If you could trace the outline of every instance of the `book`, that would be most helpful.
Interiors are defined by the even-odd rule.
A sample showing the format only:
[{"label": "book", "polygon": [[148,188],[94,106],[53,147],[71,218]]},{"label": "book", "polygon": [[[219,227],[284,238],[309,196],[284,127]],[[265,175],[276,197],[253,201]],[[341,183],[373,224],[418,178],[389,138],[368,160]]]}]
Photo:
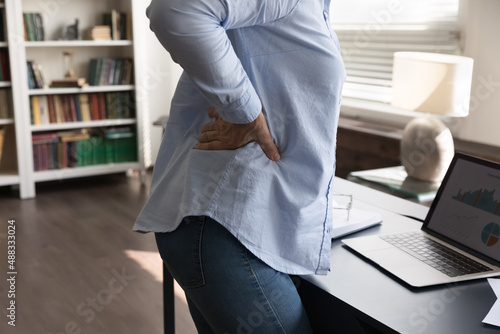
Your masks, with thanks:
[{"label": "book", "polygon": [[5,132],[5,128],[4,126],[0,126],[0,165],[1,165],[3,149],[4,140]]},{"label": "book", "polygon": [[34,77],[32,69],[31,62],[29,61],[27,61],[27,66],[26,70],[27,70],[28,87],[29,89],[33,89],[35,88]]},{"label": "book", "polygon": [[12,108],[12,97],[11,90],[9,89],[0,89],[0,119],[6,119],[11,118],[13,117]]},{"label": "book", "polygon": [[48,108],[48,103],[47,96],[42,95],[40,96],[39,97],[40,119],[40,123],[43,124],[50,124],[50,120]]},{"label": "book", "polygon": [[9,81],[11,80],[10,73],[10,68],[8,52],[7,50],[0,50],[0,81]]},{"label": "book", "polygon": [[63,104],[62,106],[61,96],[59,95],[55,95],[53,96],[54,104],[54,113],[56,117],[55,123],[62,123],[66,121],[66,119],[64,115]]},{"label": "book", "polygon": [[129,40],[133,40],[132,25],[132,15],[129,11],[126,15],[126,30],[125,28],[126,34],[125,39]]},{"label": "book", "polygon": [[[5,28],[4,15],[0,15],[0,41],[6,41],[5,36]],[[0,2],[0,3],[4,3],[2,2]]]},{"label": "book", "polygon": [[113,65],[113,59],[109,58],[102,58],[100,59],[101,63],[101,71],[97,75],[99,81],[99,85],[110,85],[110,83],[108,79],[109,77],[110,69]]},{"label": "book", "polygon": [[50,116],[49,111],[48,100],[46,96],[30,96],[31,119],[31,124],[35,125],[50,124]]},{"label": "book", "polygon": [[15,142],[15,129],[13,124],[9,124],[0,127],[2,130],[2,134],[0,134],[1,140],[3,141],[3,145],[0,145],[0,153],[1,157],[0,162],[0,171],[12,172],[18,170],[17,158],[16,145],[11,144]]},{"label": "book", "polygon": [[81,113],[82,121],[87,122],[92,120],[91,115],[89,101],[89,95],[87,94],[80,94],[78,95],[77,95],[79,99]]},{"label": "book", "polygon": [[66,105],[68,110],[70,122],[76,122],[80,121],[78,118],[75,101],[73,96],[71,95],[66,95],[65,97],[66,101]]},{"label": "book", "polygon": [[52,80],[49,87],[56,88],[62,88],[67,87],[71,88],[72,87],[79,88],[87,86],[86,78],[67,78],[63,79]]},{"label": "book", "polygon": [[91,119],[94,120],[99,120],[99,106],[97,93],[90,93],[89,96],[89,102],[91,115]]},{"label": "book", "polygon": [[25,36],[25,40],[27,41],[31,41],[35,40],[35,36],[33,32],[34,30],[33,26],[33,22],[31,18],[31,13],[23,13],[23,21]]},{"label": "book", "polygon": [[115,128],[110,128],[106,130],[105,134],[106,156],[106,163],[116,163],[132,161],[137,161],[137,145],[136,134],[134,130],[130,127],[119,127]]},{"label": "book", "polygon": [[35,144],[44,144],[48,143],[59,142],[59,137],[57,133],[44,133],[40,134],[33,134],[32,137],[32,143]]},{"label": "book", "polygon": [[45,35],[42,17],[41,13],[33,13],[33,17],[34,23],[35,32],[36,40],[39,41],[44,41],[45,39]]},{"label": "book", "polygon": [[57,154],[58,162],[58,167],[61,168],[67,168],[68,166],[68,155],[67,144],[62,142],[59,142],[57,146],[58,156]]},{"label": "book", "polygon": [[130,118],[134,117],[135,111],[135,104],[131,93],[123,92],[118,92],[114,93],[106,93],[106,119],[119,119]]},{"label": "book", "polygon": [[[360,231],[379,224],[382,222],[382,218],[380,214],[381,213],[368,211],[352,208],[349,213],[345,212],[333,212],[332,233],[332,239],[334,239],[350,234]],[[334,209],[334,211],[340,211],[335,209]]]},{"label": "book", "polygon": [[39,171],[53,169],[56,164],[52,156],[53,152],[53,146],[57,145],[59,141],[59,136],[55,133],[44,133],[40,134],[33,134],[32,137],[33,152],[34,164],[34,170]]},{"label": "book", "polygon": [[111,12],[111,25],[112,39],[115,40],[119,40],[120,38],[119,24],[118,19],[119,21],[119,15],[118,11],[113,9]]},{"label": "book", "polygon": [[41,13],[35,12],[24,12],[23,15],[23,21],[25,36],[25,41],[45,41],[45,35],[43,21]]},{"label": "book", "polygon": [[119,84],[124,85],[131,84],[133,81],[133,64],[132,59],[123,59],[123,65],[121,66],[120,71]]},{"label": "book", "polygon": [[45,87],[45,82],[43,73],[41,65],[36,63],[36,62],[29,60],[28,59],[27,64],[28,85],[30,89],[41,89]]},{"label": "book", "polygon": [[41,65],[37,63],[33,62],[32,64],[35,81],[36,85],[35,84],[35,88],[41,88],[39,89],[45,88],[45,83],[44,76],[43,74]]},{"label": "book", "polygon": [[99,119],[102,120],[106,119],[106,113],[105,94],[102,92],[98,92],[97,95],[98,105],[98,109]]},{"label": "book", "polygon": [[94,58],[90,59],[89,63],[87,79],[89,85],[93,86],[106,85],[128,85],[132,83],[133,79],[133,64],[132,59],[126,58],[116,58],[102,57],[100,58]]},{"label": "book", "polygon": [[118,115],[116,113],[115,102],[117,98],[117,94],[115,93],[110,93],[106,94],[106,118],[109,119],[114,119],[118,118]]},{"label": "book", "polygon": [[67,131],[63,131],[56,133],[59,137],[61,142],[68,142],[75,141],[86,140],[90,138],[88,131],[84,130],[85,129],[81,129],[79,130]]},{"label": "book", "polygon": [[63,113],[63,117],[62,121],[65,122],[73,122],[72,114],[67,95],[60,95],[60,100]]},{"label": "book", "polygon": [[91,28],[90,37],[92,40],[111,40],[111,27],[107,25],[98,25],[100,26],[95,26]]},{"label": "book", "polygon": [[47,95],[47,101],[49,113],[49,122],[52,123],[57,123],[57,119],[55,107],[54,102],[54,95]]},{"label": "book", "polygon": [[351,172],[349,176],[380,185],[407,196],[415,198],[420,202],[430,201],[433,200],[441,183],[436,183],[421,181],[408,176],[407,172],[405,170],[404,166],[394,166],[396,167],[391,167],[362,171]]},{"label": "book", "polygon": [[120,11],[118,20],[119,24],[118,26],[119,32],[119,36],[120,40],[126,40],[127,38],[127,13],[123,12],[121,12]]},{"label": "book", "polygon": [[98,85],[96,82],[97,64],[97,58],[92,58],[94,59],[90,59],[88,69],[88,75],[87,80],[89,84],[93,86]]},{"label": "book", "polygon": [[80,100],[78,96],[79,95],[72,95],[71,94],[70,99],[74,100],[71,102],[75,109],[76,117],[77,121],[81,122],[82,120],[81,108],[80,104]]},{"label": "book", "polygon": [[40,125],[41,123],[41,115],[39,103],[39,97],[37,96],[33,96],[30,98],[31,102],[32,117],[31,115],[32,122],[30,122],[34,125]]}]

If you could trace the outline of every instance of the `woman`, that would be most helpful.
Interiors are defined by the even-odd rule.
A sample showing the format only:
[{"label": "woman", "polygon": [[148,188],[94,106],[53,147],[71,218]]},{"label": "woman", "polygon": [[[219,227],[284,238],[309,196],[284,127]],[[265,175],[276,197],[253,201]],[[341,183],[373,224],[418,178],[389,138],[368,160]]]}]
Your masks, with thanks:
[{"label": "woman", "polygon": [[329,0],[153,0],[147,11],[151,27],[164,47],[184,70],[173,98],[169,120],[154,170],[150,197],[137,220],[133,230],[143,232],[155,232],[159,251],[169,270],[185,291],[191,314],[199,333],[311,333],[311,327],[289,274],[326,274],[329,269],[331,221],[331,182],[334,175],[336,133],[342,86],[345,74],[336,36],[329,28]]}]

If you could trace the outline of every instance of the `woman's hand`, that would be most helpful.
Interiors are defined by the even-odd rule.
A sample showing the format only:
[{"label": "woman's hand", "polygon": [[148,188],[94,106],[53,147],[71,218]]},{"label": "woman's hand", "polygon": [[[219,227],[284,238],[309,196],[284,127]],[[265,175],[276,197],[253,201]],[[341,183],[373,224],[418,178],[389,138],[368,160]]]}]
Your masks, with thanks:
[{"label": "woman's hand", "polygon": [[231,150],[239,148],[251,142],[257,142],[270,160],[275,161],[280,160],[279,150],[274,143],[272,138],[265,118],[262,111],[253,122],[245,124],[239,124],[229,123],[220,118],[215,108],[211,107],[208,112],[209,116],[217,119],[202,126],[200,134],[198,138],[198,143],[192,148],[203,150]]}]

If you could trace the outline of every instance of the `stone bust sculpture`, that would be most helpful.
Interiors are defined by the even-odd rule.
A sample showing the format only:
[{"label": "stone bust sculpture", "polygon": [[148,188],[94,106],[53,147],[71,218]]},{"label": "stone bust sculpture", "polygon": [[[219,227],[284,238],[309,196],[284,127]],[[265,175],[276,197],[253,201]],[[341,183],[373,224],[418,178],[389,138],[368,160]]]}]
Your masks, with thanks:
[{"label": "stone bust sculpture", "polygon": [[452,134],[449,129],[441,121],[434,117],[429,116],[415,119],[408,123],[404,131],[403,137],[401,141],[401,161],[409,176],[421,180],[431,182],[441,182],[454,155],[454,146]]}]

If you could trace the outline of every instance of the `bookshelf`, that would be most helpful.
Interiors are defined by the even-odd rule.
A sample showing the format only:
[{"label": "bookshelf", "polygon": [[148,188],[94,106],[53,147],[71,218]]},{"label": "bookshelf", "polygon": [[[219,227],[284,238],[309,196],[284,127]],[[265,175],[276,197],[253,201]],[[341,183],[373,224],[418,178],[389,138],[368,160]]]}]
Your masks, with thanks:
[{"label": "bookshelf", "polygon": [[18,172],[17,149],[16,140],[15,121],[12,98],[12,87],[10,65],[9,59],[15,54],[9,44],[8,22],[13,19],[8,14],[9,7],[2,0],[0,3],[0,100],[0,186],[18,186],[20,183],[20,177]]},{"label": "bookshelf", "polygon": [[[10,19],[8,23],[11,75],[17,79],[12,84],[12,93],[14,116],[9,124],[15,128],[19,171],[17,177],[21,198],[31,198],[36,196],[36,183],[41,182],[139,170],[143,183],[145,175],[143,147],[144,118],[147,113],[147,103],[140,93],[145,73],[142,68],[140,41],[136,42],[133,38],[135,30],[134,13],[143,14],[137,12],[140,0],[101,0],[69,1],[5,0],[5,8]],[[118,84],[51,88],[50,82],[64,78],[67,71],[67,51],[72,53],[72,69],[76,77],[89,79],[89,68],[92,59],[132,60],[128,80],[122,79],[121,69],[117,66],[112,67]],[[113,30],[122,27],[120,39],[104,40],[91,40],[90,31],[93,26],[103,25],[104,14],[121,16],[122,25],[114,25]],[[96,116],[84,118],[84,106],[89,107],[79,97],[97,95],[102,96],[102,104],[95,104]],[[78,18],[78,39],[68,40],[68,27],[76,23]],[[118,109],[114,113],[122,116],[110,116],[110,109]],[[111,77],[109,70],[98,72]],[[131,97],[120,104],[124,96]],[[40,111],[45,118],[40,121]],[[2,179],[12,181],[7,175]],[[53,101],[59,101],[56,108]],[[0,125],[8,120],[0,120]],[[128,112],[124,115],[125,105]]]}]

